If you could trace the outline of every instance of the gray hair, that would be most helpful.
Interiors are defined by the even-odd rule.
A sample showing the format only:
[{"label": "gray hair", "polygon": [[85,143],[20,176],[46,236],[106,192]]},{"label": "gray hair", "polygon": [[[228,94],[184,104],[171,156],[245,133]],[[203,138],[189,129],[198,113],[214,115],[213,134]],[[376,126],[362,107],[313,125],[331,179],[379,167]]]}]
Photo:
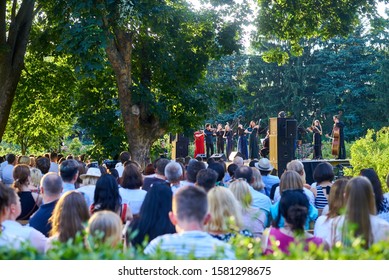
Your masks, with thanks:
[{"label": "gray hair", "polygon": [[168,181],[171,182],[175,182],[179,181],[183,173],[182,166],[177,162],[173,161],[169,163],[168,163],[165,168],[165,175]]}]

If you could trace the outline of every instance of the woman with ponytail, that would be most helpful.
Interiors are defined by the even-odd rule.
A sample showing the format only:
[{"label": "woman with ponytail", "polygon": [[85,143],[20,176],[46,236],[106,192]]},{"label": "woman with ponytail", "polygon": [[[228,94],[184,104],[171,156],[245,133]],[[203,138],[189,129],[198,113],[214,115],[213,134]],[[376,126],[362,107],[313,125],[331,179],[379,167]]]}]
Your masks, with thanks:
[{"label": "woman with ponytail", "polygon": [[292,243],[304,243],[304,250],[308,250],[308,244],[313,243],[318,246],[323,245],[327,248],[325,241],[321,238],[315,237],[307,232],[305,230],[305,224],[308,217],[308,210],[310,206],[308,199],[301,188],[294,190],[287,190],[282,192],[281,199],[279,203],[279,213],[285,220],[284,227],[279,227],[277,222],[273,222],[272,227],[265,231],[263,237],[262,244],[265,255],[273,252],[273,247],[277,244],[279,249],[284,253],[289,254],[289,245]]},{"label": "woman with ponytail", "polygon": [[32,182],[30,170],[29,166],[25,164],[19,164],[14,167],[13,176],[14,180],[13,187],[16,190],[21,202],[22,210],[20,214],[17,218],[17,220],[28,220],[31,216],[39,207],[42,201],[42,200],[38,193],[33,193],[31,190]]}]

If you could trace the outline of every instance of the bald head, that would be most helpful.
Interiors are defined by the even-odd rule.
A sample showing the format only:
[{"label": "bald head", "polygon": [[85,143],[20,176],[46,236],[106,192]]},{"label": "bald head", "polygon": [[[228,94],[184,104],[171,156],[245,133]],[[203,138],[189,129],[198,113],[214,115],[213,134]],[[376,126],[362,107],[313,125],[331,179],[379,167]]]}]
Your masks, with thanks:
[{"label": "bald head", "polygon": [[51,197],[60,196],[62,192],[63,186],[63,182],[61,178],[57,173],[53,172],[49,172],[42,177],[41,182],[41,188],[44,194],[45,195]]}]

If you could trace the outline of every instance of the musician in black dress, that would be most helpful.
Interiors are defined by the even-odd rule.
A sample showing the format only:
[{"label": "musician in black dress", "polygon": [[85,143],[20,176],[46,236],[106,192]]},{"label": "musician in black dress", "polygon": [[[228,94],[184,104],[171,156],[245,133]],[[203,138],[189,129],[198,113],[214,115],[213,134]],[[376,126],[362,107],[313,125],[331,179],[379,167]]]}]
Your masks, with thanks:
[{"label": "musician in black dress", "polygon": [[249,157],[251,160],[260,158],[259,157],[259,152],[258,133],[258,125],[256,125],[254,121],[251,121],[249,126],[246,130],[246,133],[249,134]]},{"label": "musician in black dress", "polygon": [[233,134],[231,129],[230,128],[229,124],[226,124],[223,137],[226,141],[226,156],[228,160],[229,158],[229,157],[232,151],[233,147]]},{"label": "musician in black dress", "polygon": [[313,124],[310,129],[311,132],[313,132],[313,142],[314,146],[313,159],[315,160],[322,159],[322,128],[319,120],[315,120]]},{"label": "musician in black dress", "polygon": [[224,132],[223,128],[221,124],[218,124],[216,132],[216,145],[217,149],[216,149],[218,154],[224,154]]}]

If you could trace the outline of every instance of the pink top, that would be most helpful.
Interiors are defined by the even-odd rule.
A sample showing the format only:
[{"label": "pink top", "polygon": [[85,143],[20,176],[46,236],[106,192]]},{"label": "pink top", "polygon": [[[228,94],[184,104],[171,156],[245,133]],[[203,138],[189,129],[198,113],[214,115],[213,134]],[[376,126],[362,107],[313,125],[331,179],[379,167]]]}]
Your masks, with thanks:
[{"label": "pink top", "polygon": [[[273,252],[272,247],[273,246],[272,239],[279,242],[279,244],[278,248],[284,253],[288,254],[289,252],[288,248],[291,243],[295,243],[296,242],[295,238],[285,234],[278,228],[271,227],[269,233],[267,244],[267,249],[265,250],[265,254],[268,254]],[[306,238],[305,241],[306,245],[303,249],[308,250],[308,245],[309,243],[313,243],[319,246],[324,243],[324,240],[321,238],[313,236],[314,237]]]}]

